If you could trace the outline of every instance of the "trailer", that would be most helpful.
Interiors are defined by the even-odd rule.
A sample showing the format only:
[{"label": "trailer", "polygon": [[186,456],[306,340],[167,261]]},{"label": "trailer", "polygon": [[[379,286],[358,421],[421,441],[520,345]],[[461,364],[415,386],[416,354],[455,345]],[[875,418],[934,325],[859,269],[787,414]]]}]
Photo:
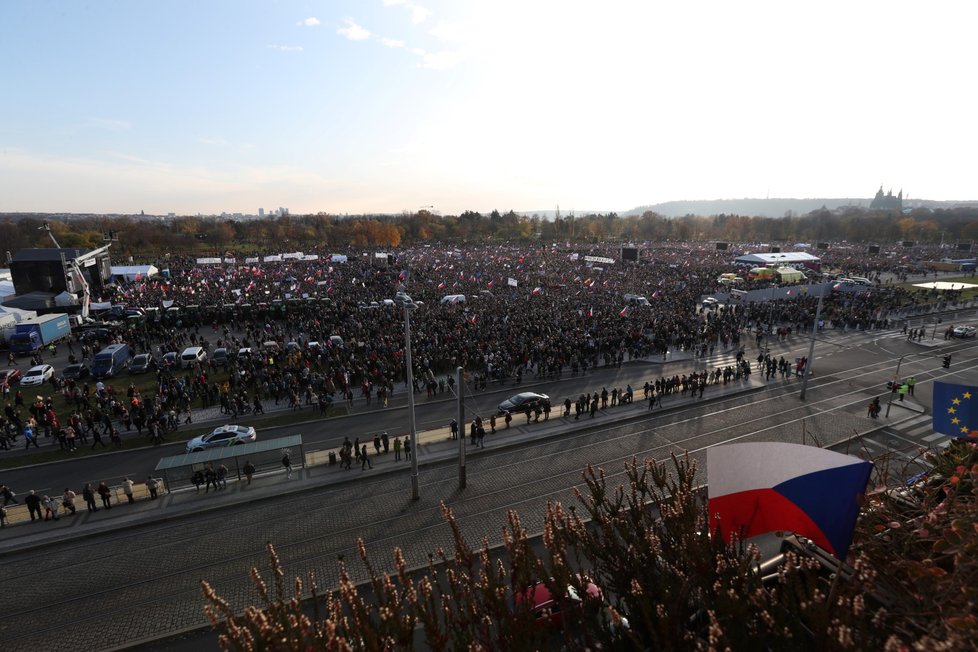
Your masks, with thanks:
[{"label": "trailer", "polygon": [[13,334],[9,338],[10,349],[15,353],[28,354],[35,352],[43,347],[67,338],[71,336],[71,326],[68,314],[48,314],[25,320],[15,325]]}]

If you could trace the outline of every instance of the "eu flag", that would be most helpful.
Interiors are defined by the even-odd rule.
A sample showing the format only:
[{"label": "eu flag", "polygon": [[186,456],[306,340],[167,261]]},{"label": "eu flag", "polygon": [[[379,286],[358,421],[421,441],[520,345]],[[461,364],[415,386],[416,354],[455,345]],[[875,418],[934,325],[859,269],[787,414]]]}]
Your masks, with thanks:
[{"label": "eu flag", "polygon": [[959,438],[973,438],[978,437],[978,387],[969,386],[935,381],[933,391],[933,427],[936,432]]}]

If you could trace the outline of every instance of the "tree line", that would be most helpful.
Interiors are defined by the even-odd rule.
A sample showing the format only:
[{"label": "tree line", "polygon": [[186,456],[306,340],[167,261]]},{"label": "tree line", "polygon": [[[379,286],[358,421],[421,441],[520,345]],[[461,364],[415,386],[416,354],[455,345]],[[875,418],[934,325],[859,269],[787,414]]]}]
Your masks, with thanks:
[{"label": "tree line", "polygon": [[775,218],[726,214],[667,218],[648,210],[641,215],[621,216],[615,213],[561,216],[553,219],[494,210],[488,215],[468,210],[458,215],[441,215],[425,210],[397,215],[338,216],[325,213],[239,220],[208,217],[149,218],[80,216],[65,218],[7,214],[0,222],[0,236],[11,253],[23,248],[53,246],[41,225],[47,221],[61,247],[95,248],[104,244],[104,234],[113,231],[120,237],[113,247],[120,255],[155,256],[161,252],[180,253],[221,252],[228,249],[263,249],[272,241],[281,249],[308,247],[312,243],[327,247],[395,247],[433,241],[456,243],[498,241],[582,242],[586,243],[682,240],[782,243],[827,241],[887,244],[904,241],[931,244],[978,240],[978,207],[964,206],[948,209],[917,208],[909,212],[875,211],[854,207],[833,211],[825,209],[804,215]]}]

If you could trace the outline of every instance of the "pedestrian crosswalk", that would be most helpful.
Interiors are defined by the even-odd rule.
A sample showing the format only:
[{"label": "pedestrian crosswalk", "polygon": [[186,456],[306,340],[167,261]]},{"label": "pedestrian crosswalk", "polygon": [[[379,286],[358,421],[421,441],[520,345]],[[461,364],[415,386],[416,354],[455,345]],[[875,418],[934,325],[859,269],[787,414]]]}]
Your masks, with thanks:
[{"label": "pedestrian crosswalk", "polygon": [[892,426],[887,426],[870,434],[863,438],[862,443],[866,448],[880,453],[887,452],[895,453],[908,458],[916,459],[921,449],[928,449],[945,448],[953,438],[947,435],[933,431],[932,416],[928,414],[919,414],[908,420]]}]

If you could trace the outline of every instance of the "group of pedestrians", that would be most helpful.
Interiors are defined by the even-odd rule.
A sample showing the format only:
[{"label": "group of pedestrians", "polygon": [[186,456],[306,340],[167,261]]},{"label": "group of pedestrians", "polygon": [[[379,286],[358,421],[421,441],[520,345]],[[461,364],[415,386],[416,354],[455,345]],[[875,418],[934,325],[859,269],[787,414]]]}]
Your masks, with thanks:
[{"label": "group of pedestrians", "polygon": [[[359,436],[352,442],[346,436],[338,451],[339,465],[341,469],[350,470],[355,463],[360,465],[361,470],[373,469],[373,465],[367,444],[361,442]],[[401,461],[403,451],[405,460],[410,460],[412,452],[410,436],[400,437],[395,437],[392,442],[387,431],[375,435],[372,442],[375,457],[386,455],[393,449],[395,461]]]},{"label": "group of pedestrians", "polygon": [[[42,495],[31,489],[23,498],[23,504],[26,508],[32,522],[59,520],[62,515],[74,515],[78,512],[75,504],[76,492],[66,486],[61,496]],[[88,510],[93,513],[99,511],[98,500],[101,501],[102,508],[107,510],[112,508],[113,489],[103,480],[93,487],[91,482],[85,484],[81,493]],[[2,514],[2,524],[6,526],[9,516],[7,510],[8,506],[21,504],[13,490],[6,485],[0,485],[0,494]],[[135,502],[135,483],[126,476],[120,485],[129,505]],[[159,482],[151,476],[147,478],[146,485],[150,499],[158,498]]]}]

